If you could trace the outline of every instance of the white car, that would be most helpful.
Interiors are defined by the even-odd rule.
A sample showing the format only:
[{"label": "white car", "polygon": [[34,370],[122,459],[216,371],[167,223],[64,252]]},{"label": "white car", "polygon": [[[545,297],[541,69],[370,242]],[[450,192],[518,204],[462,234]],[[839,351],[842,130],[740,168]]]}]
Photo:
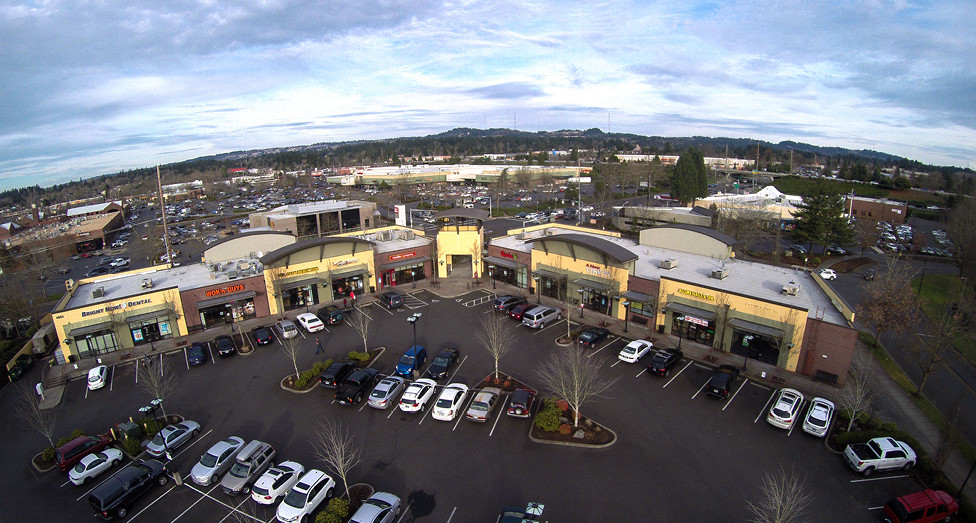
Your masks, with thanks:
[{"label": "white car", "polygon": [[767,422],[774,426],[787,430],[791,429],[799,414],[804,400],[802,393],[794,389],[784,388],[779,391],[767,416]]},{"label": "white car", "polygon": [[278,506],[275,517],[282,523],[294,523],[300,521],[306,521],[322,502],[332,497],[336,481],[322,471],[315,469],[311,469],[289,490],[282,501]]},{"label": "white car", "polygon": [[811,404],[809,408],[802,427],[803,431],[815,436],[824,437],[829,429],[835,408],[834,404],[830,401],[820,397],[816,397],[811,400]]},{"label": "white car", "polygon": [[286,320],[277,321],[276,326],[278,330],[284,338],[292,338],[298,336],[299,332],[296,325],[290,320]]},{"label": "white car", "polygon": [[106,470],[119,463],[123,459],[123,454],[119,449],[108,447],[101,452],[93,453],[82,458],[69,472],[69,479],[75,485],[82,485],[88,483],[94,478]]},{"label": "white car", "polygon": [[107,381],[108,367],[104,365],[100,365],[91,369],[88,374],[88,390],[96,390],[104,387]]},{"label": "white car", "polygon": [[324,324],[318,317],[311,313],[303,313],[296,316],[297,321],[310,333],[320,331],[325,328]]},{"label": "white car", "polygon": [[820,273],[821,278],[825,280],[833,280],[837,278],[836,272],[832,269],[823,269]]},{"label": "white car", "polygon": [[301,478],[305,469],[301,464],[291,461],[286,461],[268,469],[252,486],[252,499],[259,504],[273,504],[293,487]]},{"label": "white car", "polygon": [[383,492],[375,492],[372,496],[363,502],[360,507],[350,519],[348,523],[391,523],[402,512],[402,504],[400,498],[394,494]]},{"label": "white car", "polygon": [[619,360],[628,363],[634,363],[638,361],[652,349],[653,345],[650,341],[644,340],[634,340],[622,349],[618,355]]},{"label": "white car", "polygon": [[415,412],[423,410],[427,403],[433,395],[436,387],[436,382],[431,379],[424,378],[416,381],[408,385],[399,402],[399,408],[405,412]]},{"label": "white car", "polygon": [[431,414],[432,418],[442,421],[452,421],[460,412],[463,407],[466,398],[468,394],[469,389],[466,385],[458,383],[453,383],[448,385],[443,389],[436,402]]},{"label": "white car", "polygon": [[241,437],[231,436],[226,439],[217,442],[205,453],[201,457],[191,470],[190,476],[194,483],[203,486],[218,483],[221,475],[229,469],[234,462],[234,459],[245,443]]}]

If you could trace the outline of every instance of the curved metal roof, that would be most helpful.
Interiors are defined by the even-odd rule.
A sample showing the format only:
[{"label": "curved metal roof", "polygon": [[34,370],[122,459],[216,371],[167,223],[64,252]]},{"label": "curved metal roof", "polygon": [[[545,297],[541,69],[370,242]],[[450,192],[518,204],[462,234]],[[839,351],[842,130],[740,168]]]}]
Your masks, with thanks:
[{"label": "curved metal roof", "polygon": [[583,234],[560,234],[542,237],[529,240],[529,243],[551,241],[560,241],[567,242],[587,247],[607,255],[613,258],[619,262],[624,262],[638,259],[638,256],[628,249],[608,240],[594,236]]},{"label": "curved metal roof", "polygon": [[732,246],[737,243],[737,240],[728,235],[710,228],[701,226],[686,224],[669,224],[655,227],[651,229],[663,229],[668,228],[685,230],[705,235],[722,242],[728,246]]},{"label": "curved metal roof", "polygon": [[262,257],[260,260],[263,265],[268,266],[293,253],[312,247],[329,244],[346,243],[353,243],[366,244],[371,246],[375,245],[375,242],[355,237],[321,237],[302,240],[269,253]]},{"label": "curved metal roof", "polygon": [[210,249],[232,240],[239,239],[246,236],[261,235],[276,235],[293,236],[292,232],[267,230],[259,230],[257,231],[243,231],[220,239],[212,243],[206,247],[205,252]]}]

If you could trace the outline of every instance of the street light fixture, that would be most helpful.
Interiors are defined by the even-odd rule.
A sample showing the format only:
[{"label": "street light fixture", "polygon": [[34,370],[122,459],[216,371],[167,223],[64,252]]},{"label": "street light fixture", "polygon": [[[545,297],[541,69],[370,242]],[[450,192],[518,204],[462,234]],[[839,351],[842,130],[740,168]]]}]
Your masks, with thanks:
[{"label": "street light fixture", "polygon": [[581,289],[577,289],[577,291],[580,295],[580,318],[581,318],[585,317],[583,315],[584,303],[583,301],[584,289],[580,288]]},{"label": "street light fixture", "polygon": [[538,275],[533,275],[532,277],[535,282],[537,298],[537,304],[541,304],[541,297],[540,276]]},{"label": "street light fixture", "polygon": [[629,311],[631,302],[625,300],[620,303],[625,307],[625,326],[623,332],[628,332],[629,316]]},{"label": "street light fixture", "polygon": [[422,313],[416,312],[407,318],[407,320],[413,327],[413,340],[414,338],[413,346],[417,346],[416,324],[417,320],[422,316]]},{"label": "street light fixture", "polygon": [[[140,407],[138,410],[144,414],[151,415],[157,426],[158,431],[162,431],[156,412],[160,407],[163,400],[158,397],[150,402],[150,405]],[[167,460],[170,461],[173,459],[167,444],[166,437],[161,436],[164,448],[164,453]]]}]

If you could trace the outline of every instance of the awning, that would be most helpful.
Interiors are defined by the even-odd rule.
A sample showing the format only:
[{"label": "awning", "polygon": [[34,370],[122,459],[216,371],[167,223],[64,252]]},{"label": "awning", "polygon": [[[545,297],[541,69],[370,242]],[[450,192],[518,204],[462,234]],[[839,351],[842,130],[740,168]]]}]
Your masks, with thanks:
[{"label": "awning", "polygon": [[169,311],[164,309],[157,309],[152,311],[140,314],[125,317],[125,322],[133,322],[146,320],[155,318],[163,316],[168,316]]},{"label": "awning", "polygon": [[533,271],[533,275],[537,275],[543,277],[554,280],[559,280],[567,277],[565,275],[544,269],[537,269]]},{"label": "awning", "polygon": [[693,316],[704,320],[711,321],[715,320],[716,316],[715,312],[675,302],[667,303],[665,310],[675,312],[680,314]]},{"label": "awning", "polygon": [[623,297],[629,300],[644,303],[654,302],[653,296],[634,291],[627,291],[621,294]]},{"label": "awning", "polygon": [[580,287],[586,288],[591,290],[602,291],[609,291],[609,285],[605,283],[592,280],[585,278],[578,278],[572,282]]},{"label": "awning", "polygon": [[488,256],[483,259],[489,264],[510,268],[513,269],[518,269],[520,264],[514,261],[499,257],[493,256]]},{"label": "awning", "polygon": [[197,302],[197,308],[200,309],[216,305],[224,304],[246,299],[252,298],[256,295],[256,291],[250,290],[236,293],[228,294]]},{"label": "awning", "polygon": [[772,338],[777,339],[781,338],[784,335],[783,330],[751,322],[743,319],[736,318],[729,321],[728,324],[733,327],[742,330],[755,334]]},{"label": "awning", "polygon": [[340,270],[331,272],[330,276],[333,280],[337,278],[343,278],[368,273],[366,266],[360,265]]},{"label": "awning", "polygon": [[282,283],[279,288],[283,291],[320,283],[322,281],[318,278],[307,278],[299,280]]},{"label": "awning", "polygon": [[424,263],[431,260],[429,257],[415,257],[386,264],[379,267],[382,269],[394,269],[400,267],[412,265],[420,263]]},{"label": "awning", "polygon": [[73,337],[81,336],[105,330],[111,330],[111,322],[104,322],[98,324],[90,325],[76,328],[69,331],[68,336]]}]

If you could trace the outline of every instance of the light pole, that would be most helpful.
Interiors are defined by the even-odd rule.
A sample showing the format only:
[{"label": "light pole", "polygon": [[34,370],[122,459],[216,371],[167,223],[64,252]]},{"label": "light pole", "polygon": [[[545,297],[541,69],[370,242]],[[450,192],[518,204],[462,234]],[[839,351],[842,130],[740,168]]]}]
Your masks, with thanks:
[{"label": "light pole", "polygon": [[493,274],[494,270],[494,266],[489,266],[488,268],[489,274],[489,278],[491,283],[492,289],[496,289],[496,285]]},{"label": "light pole", "polygon": [[583,314],[584,304],[583,299],[584,291],[582,288],[578,289],[577,290],[577,291],[580,295],[580,318],[584,318]]},{"label": "light pole", "polygon": [[[138,410],[144,414],[151,415],[157,426],[158,431],[163,430],[156,415],[156,412],[160,407],[163,400],[158,397],[150,402],[150,405],[140,407]],[[164,448],[164,455],[169,462],[173,459],[170,453],[165,436],[161,436]]]},{"label": "light pole", "polygon": [[[679,340],[678,347],[677,347],[680,351],[681,346],[681,342],[682,338],[681,333],[681,327],[679,326],[677,330]],[[683,321],[684,320],[684,316],[677,316],[673,318],[675,322]]]},{"label": "light pole", "polygon": [[537,304],[541,304],[541,297],[540,276],[538,275],[533,275],[532,277],[535,282],[536,291],[537,295]]},{"label": "light pole", "polygon": [[625,326],[623,332],[628,332],[629,316],[629,309],[631,304],[632,303],[626,300],[625,300],[620,303],[625,307]]},{"label": "light pole", "polygon": [[414,338],[413,346],[417,346],[416,324],[417,320],[422,316],[422,313],[416,312],[407,318],[407,320],[413,327],[413,340]]}]

